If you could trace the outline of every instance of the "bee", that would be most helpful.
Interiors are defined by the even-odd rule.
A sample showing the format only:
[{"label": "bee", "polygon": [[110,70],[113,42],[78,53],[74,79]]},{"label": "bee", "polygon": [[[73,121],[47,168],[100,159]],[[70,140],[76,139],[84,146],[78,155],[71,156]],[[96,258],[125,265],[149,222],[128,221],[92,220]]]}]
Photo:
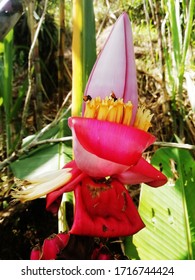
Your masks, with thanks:
[{"label": "bee", "polygon": [[110,98],[114,99],[114,101],[117,101],[117,98],[114,92],[112,91],[110,95]]},{"label": "bee", "polygon": [[85,95],[87,96],[83,96],[83,101],[86,102],[92,100],[92,97],[89,95]]}]

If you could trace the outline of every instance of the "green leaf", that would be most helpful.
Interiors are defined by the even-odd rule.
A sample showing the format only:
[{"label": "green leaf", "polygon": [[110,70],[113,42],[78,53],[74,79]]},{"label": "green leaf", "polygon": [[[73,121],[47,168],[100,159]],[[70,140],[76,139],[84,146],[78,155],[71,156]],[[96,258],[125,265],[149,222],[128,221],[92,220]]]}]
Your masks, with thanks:
[{"label": "green leaf", "polygon": [[189,151],[173,148],[164,148],[157,151],[152,160],[152,164],[157,167],[161,167],[168,178],[168,182],[166,185],[159,188],[153,188],[143,185],[141,190],[139,210],[141,216],[146,226],[143,230],[134,235],[133,240],[138,252],[140,259],[145,260],[178,260],[195,259],[195,213],[194,209],[195,193],[195,162]]},{"label": "green leaf", "polygon": [[125,255],[128,256],[129,259],[140,259],[135,245],[133,243],[133,236],[127,236],[129,237],[125,237],[123,241],[124,247]]},{"label": "green leaf", "polygon": [[95,23],[95,19],[93,5],[93,1],[86,1],[84,0],[83,3],[83,92],[84,90],[87,82],[91,71],[96,59],[96,40]]},{"label": "green leaf", "polygon": [[186,66],[185,65],[185,61],[188,48],[190,44],[192,31],[193,23],[194,12],[195,2],[194,0],[190,0],[189,5],[186,23],[186,27],[184,35],[183,49],[182,58],[182,65]]},{"label": "green leaf", "polygon": [[173,48],[174,58],[177,66],[177,70],[179,73],[179,67],[181,60],[181,53],[182,41],[180,17],[180,8],[178,4],[178,3],[173,0],[169,0],[167,4],[168,6],[169,15],[171,31],[173,43]]},{"label": "green leaf", "polygon": [[23,179],[28,176],[34,174],[32,175],[43,173],[51,170],[55,170],[59,169],[59,151],[60,145],[64,145],[64,155],[66,158],[66,162],[70,161],[71,159],[72,153],[72,149],[64,144],[55,144],[51,145],[47,144],[45,145],[40,147],[35,150],[29,154],[25,157],[19,159],[13,163],[10,164],[12,170],[14,174],[17,178]]},{"label": "green leaf", "polygon": [[[39,145],[35,148],[29,151],[28,152],[28,148],[36,137],[36,135],[30,135],[23,140],[23,145],[22,147],[26,149],[27,153],[19,158],[19,159],[12,163],[10,165],[15,177],[22,179],[30,175],[35,174],[44,173],[45,171],[54,170],[61,168],[66,163],[72,160],[72,141],[68,141],[64,143],[53,144],[49,144]],[[71,132],[67,125],[67,119],[63,119],[59,124],[46,131],[38,140],[45,140],[53,138],[70,136]]]}]

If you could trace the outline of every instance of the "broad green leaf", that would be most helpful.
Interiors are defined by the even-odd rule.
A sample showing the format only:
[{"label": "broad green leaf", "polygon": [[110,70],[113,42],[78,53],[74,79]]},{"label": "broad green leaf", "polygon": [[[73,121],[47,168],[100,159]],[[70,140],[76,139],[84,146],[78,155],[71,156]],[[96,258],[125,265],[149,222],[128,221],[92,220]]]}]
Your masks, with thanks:
[{"label": "broad green leaf", "polygon": [[[15,176],[21,179],[33,174],[44,173],[45,171],[54,170],[61,168],[67,162],[71,161],[72,157],[72,142],[68,141],[64,143],[52,144],[46,144],[38,146],[34,149],[28,151],[28,147],[32,142],[35,139],[36,135],[32,135],[27,137],[23,141],[23,147],[27,150],[26,154],[22,156],[17,160],[10,165],[13,172]],[[65,137],[71,135],[71,132],[67,125],[67,119],[64,119],[61,123],[53,127],[49,130],[45,131],[39,140],[43,140],[60,137]]]},{"label": "broad green leaf", "polygon": [[59,169],[59,145],[64,145],[64,152],[63,156],[66,157],[67,162],[71,160],[72,153],[72,149],[64,144],[55,144],[51,145],[47,144],[38,148],[29,155],[29,154],[25,157],[19,159],[10,165],[15,177],[22,179],[29,176],[29,175],[33,175],[43,173],[47,171]]},{"label": "broad green leaf", "polygon": [[154,166],[161,167],[168,178],[168,183],[164,186],[157,188],[152,188],[143,184],[142,189],[141,188],[139,211],[141,216],[146,226],[143,230],[134,235],[133,241],[137,249],[140,259],[145,260],[180,260],[195,259],[195,213],[194,209],[195,195],[195,162],[189,151],[173,148],[164,148],[158,150],[152,159],[152,163]]}]

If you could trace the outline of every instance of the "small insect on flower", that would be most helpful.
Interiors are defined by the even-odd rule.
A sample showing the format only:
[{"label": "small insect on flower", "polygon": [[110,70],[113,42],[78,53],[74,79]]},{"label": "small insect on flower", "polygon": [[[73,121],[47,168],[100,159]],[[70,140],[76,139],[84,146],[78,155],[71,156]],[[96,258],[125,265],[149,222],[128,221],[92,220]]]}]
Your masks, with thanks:
[{"label": "small insect on flower", "polygon": [[83,101],[86,102],[93,99],[92,98],[90,95],[86,95],[88,96],[83,96]]},{"label": "small insect on flower", "polygon": [[114,99],[115,102],[117,100],[117,98],[114,92],[112,91],[110,95],[111,98]]}]

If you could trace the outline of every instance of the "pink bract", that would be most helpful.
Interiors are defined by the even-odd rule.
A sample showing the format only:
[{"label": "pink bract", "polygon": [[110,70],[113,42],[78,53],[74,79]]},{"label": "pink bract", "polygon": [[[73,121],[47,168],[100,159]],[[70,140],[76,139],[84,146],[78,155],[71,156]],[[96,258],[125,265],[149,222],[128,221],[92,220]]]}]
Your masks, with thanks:
[{"label": "pink bract", "polygon": [[158,187],[164,185],[167,181],[167,179],[165,175],[155,168],[150,164],[143,158],[141,158],[136,165],[135,165],[123,172],[114,176],[117,179],[124,184],[129,184],[133,185],[142,183],[143,182],[153,187]]},{"label": "pink bract", "polygon": [[118,98],[123,98],[125,102],[131,100],[133,106],[133,116],[132,121],[133,123],[137,109],[138,99],[137,88],[136,69],[134,52],[132,31],[130,22],[127,14],[123,13],[118,19],[113,28],[103,48],[98,57],[90,75],[85,91],[85,95],[89,95],[93,98],[99,96],[104,99],[107,96],[113,91]]},{"label": "pink bract", "polygon": [[[136,164],[141,157],[145,149],[155,141],[155,137],[149,133],[131,126],[124,125],[106,121],[102,121],[94,119],[74,117],[69,119],[69,126],[71,127],[73,134],[75,159],[77,166],[88,174],[91,174],[93,169],[94,174],[97,167],[96,164],[100,163],[100,169],[103,173],[105,168],[104,159],[113,163],[109,166],[107,161],[107,165],[110,169],[107,174],[96,174],[102,177],[109,176],[122,171]],[[98,157],[94,163],[93,162],[94,155]],[[119,165],[123,165],[121,170],[117,170]],[[88,164],[89,166],[88,170],[85,169]],[[101,166],[101,158],[102,160],[102,169]]]}]

